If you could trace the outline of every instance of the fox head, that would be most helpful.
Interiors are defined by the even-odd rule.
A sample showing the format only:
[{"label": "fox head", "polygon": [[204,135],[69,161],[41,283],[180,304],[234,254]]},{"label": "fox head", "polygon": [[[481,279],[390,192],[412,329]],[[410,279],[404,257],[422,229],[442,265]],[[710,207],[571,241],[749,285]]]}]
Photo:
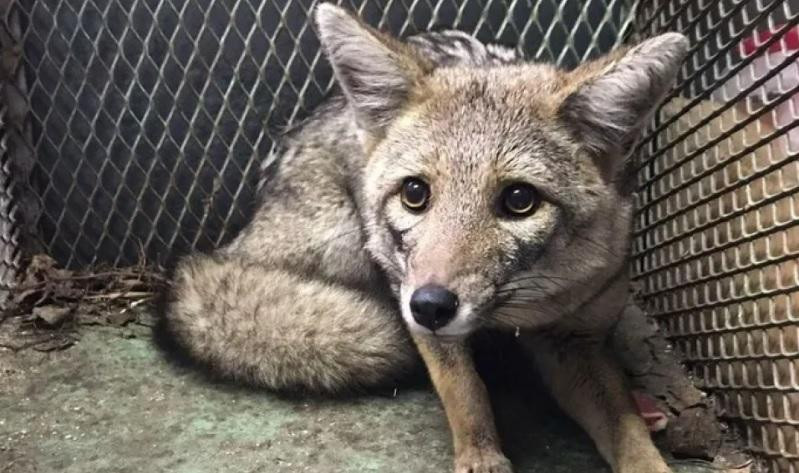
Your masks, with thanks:
[{"label": "fox head", "polygon": [[685,37],[675,32],[659,36],[568,71],[537,63],[499,64],[460,63],[436,64],[420,49],[371,28],[339,7],[322,3],[315,12],[321,42],[352,113],[366,158],[360,179],[362,215],[367,236],[367,249],[391,279],[404,318],[413,332],[450,337],[466,336],[478,328],[504,326],[530,328],[552,323],[595,293],[624,269],[629,242],[631,199],[619,182],[626,159],[642,127],[670,87],[689,45]]}]

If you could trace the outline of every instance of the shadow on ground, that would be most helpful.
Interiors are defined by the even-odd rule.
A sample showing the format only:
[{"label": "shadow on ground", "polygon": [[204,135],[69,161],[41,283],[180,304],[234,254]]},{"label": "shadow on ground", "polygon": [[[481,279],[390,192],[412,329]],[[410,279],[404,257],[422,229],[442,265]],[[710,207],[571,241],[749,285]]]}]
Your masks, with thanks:
[{"label": "shadow on ground", "polygon": [[[0,473],[64,472],[69,473],[108,472],[204,472],[447,473],[451,471],[451,451],[449,433],[437,398],[423,385],[388,393],[343,400],[287,400],[265,393],[213,383],[193,371],[168,362],[152,343],[148,328],[87,327],[79,342],[67,350],[48,353],[0,350]],[[538,389],[534,381],[519,381],[519,389],[509,390],[508,378],[499,380],[493,391],[506,450],[520,473],[609,473],[585,435],[559,412],[552,401]],[[678,473],[698,473],[706,470],[681,468]]]}]

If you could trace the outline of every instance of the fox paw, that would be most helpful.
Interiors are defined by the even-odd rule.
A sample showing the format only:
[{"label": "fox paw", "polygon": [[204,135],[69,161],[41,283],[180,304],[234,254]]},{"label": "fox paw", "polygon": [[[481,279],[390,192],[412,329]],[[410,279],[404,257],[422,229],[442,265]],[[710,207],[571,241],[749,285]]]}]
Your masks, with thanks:
[{"label": "fox paw", "polygon": [[510,461],[501,453],[495,450],[470,449],[458,455],[455,461],[455,473],[513,473],[512,467]]}]

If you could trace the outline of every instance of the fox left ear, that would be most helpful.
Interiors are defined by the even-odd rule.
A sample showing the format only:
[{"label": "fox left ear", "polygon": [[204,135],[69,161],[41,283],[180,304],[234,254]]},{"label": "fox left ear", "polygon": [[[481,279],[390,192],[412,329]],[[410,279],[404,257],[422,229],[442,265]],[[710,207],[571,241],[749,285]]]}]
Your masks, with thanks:
[{"label": "fox left ear", "polygon": [[323,3],[316,7],[315,18],[322,47],[331,63],[336,77],[353,111],[358,127],[370,137],[379,137],[400,112],[405,103],[409,100],[417,81],[428,72],[429,66],[406,44],[367,25],[344,9],[329,3]]},{"label": "fox left ear", "polygon": [[565,99],[557,112],[563,123],[571,129],[582,143],[599,161],[610,166],[609,173],[614,175],[622,158],[626,157],[644,125],[672,85],[689,47],[688,39],[680,33],[667,33],[645,41],[630,49],[584,65],[571,73],[580,84]]}]

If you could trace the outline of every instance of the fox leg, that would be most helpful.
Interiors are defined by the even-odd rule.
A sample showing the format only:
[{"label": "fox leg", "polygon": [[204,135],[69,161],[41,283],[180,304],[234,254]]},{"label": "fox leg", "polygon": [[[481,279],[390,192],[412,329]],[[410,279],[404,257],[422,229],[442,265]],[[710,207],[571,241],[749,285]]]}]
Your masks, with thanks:
[{"label": "fox leg", "polygon": [[622,371],[600,343],[556,344],[541,337],[530,336],[522,339],[523,346],[532,354],[547,385],[562,408],[579,424],[585,429],[595,443],[600,453],[612,467],[614,473],[672,473],[653,443],[648,428],[638,413]]},{"label": "fox leg", "polygon": [[453,436],[455,456],[455,473],[508,473],[512,471],[510,463],[502,453],[486,388],[475,369],[471,353],[465,341],[457,342],[444,342],[429,337],[415,336],[413,337],[426,364],[432,381],[442,401]]}]

